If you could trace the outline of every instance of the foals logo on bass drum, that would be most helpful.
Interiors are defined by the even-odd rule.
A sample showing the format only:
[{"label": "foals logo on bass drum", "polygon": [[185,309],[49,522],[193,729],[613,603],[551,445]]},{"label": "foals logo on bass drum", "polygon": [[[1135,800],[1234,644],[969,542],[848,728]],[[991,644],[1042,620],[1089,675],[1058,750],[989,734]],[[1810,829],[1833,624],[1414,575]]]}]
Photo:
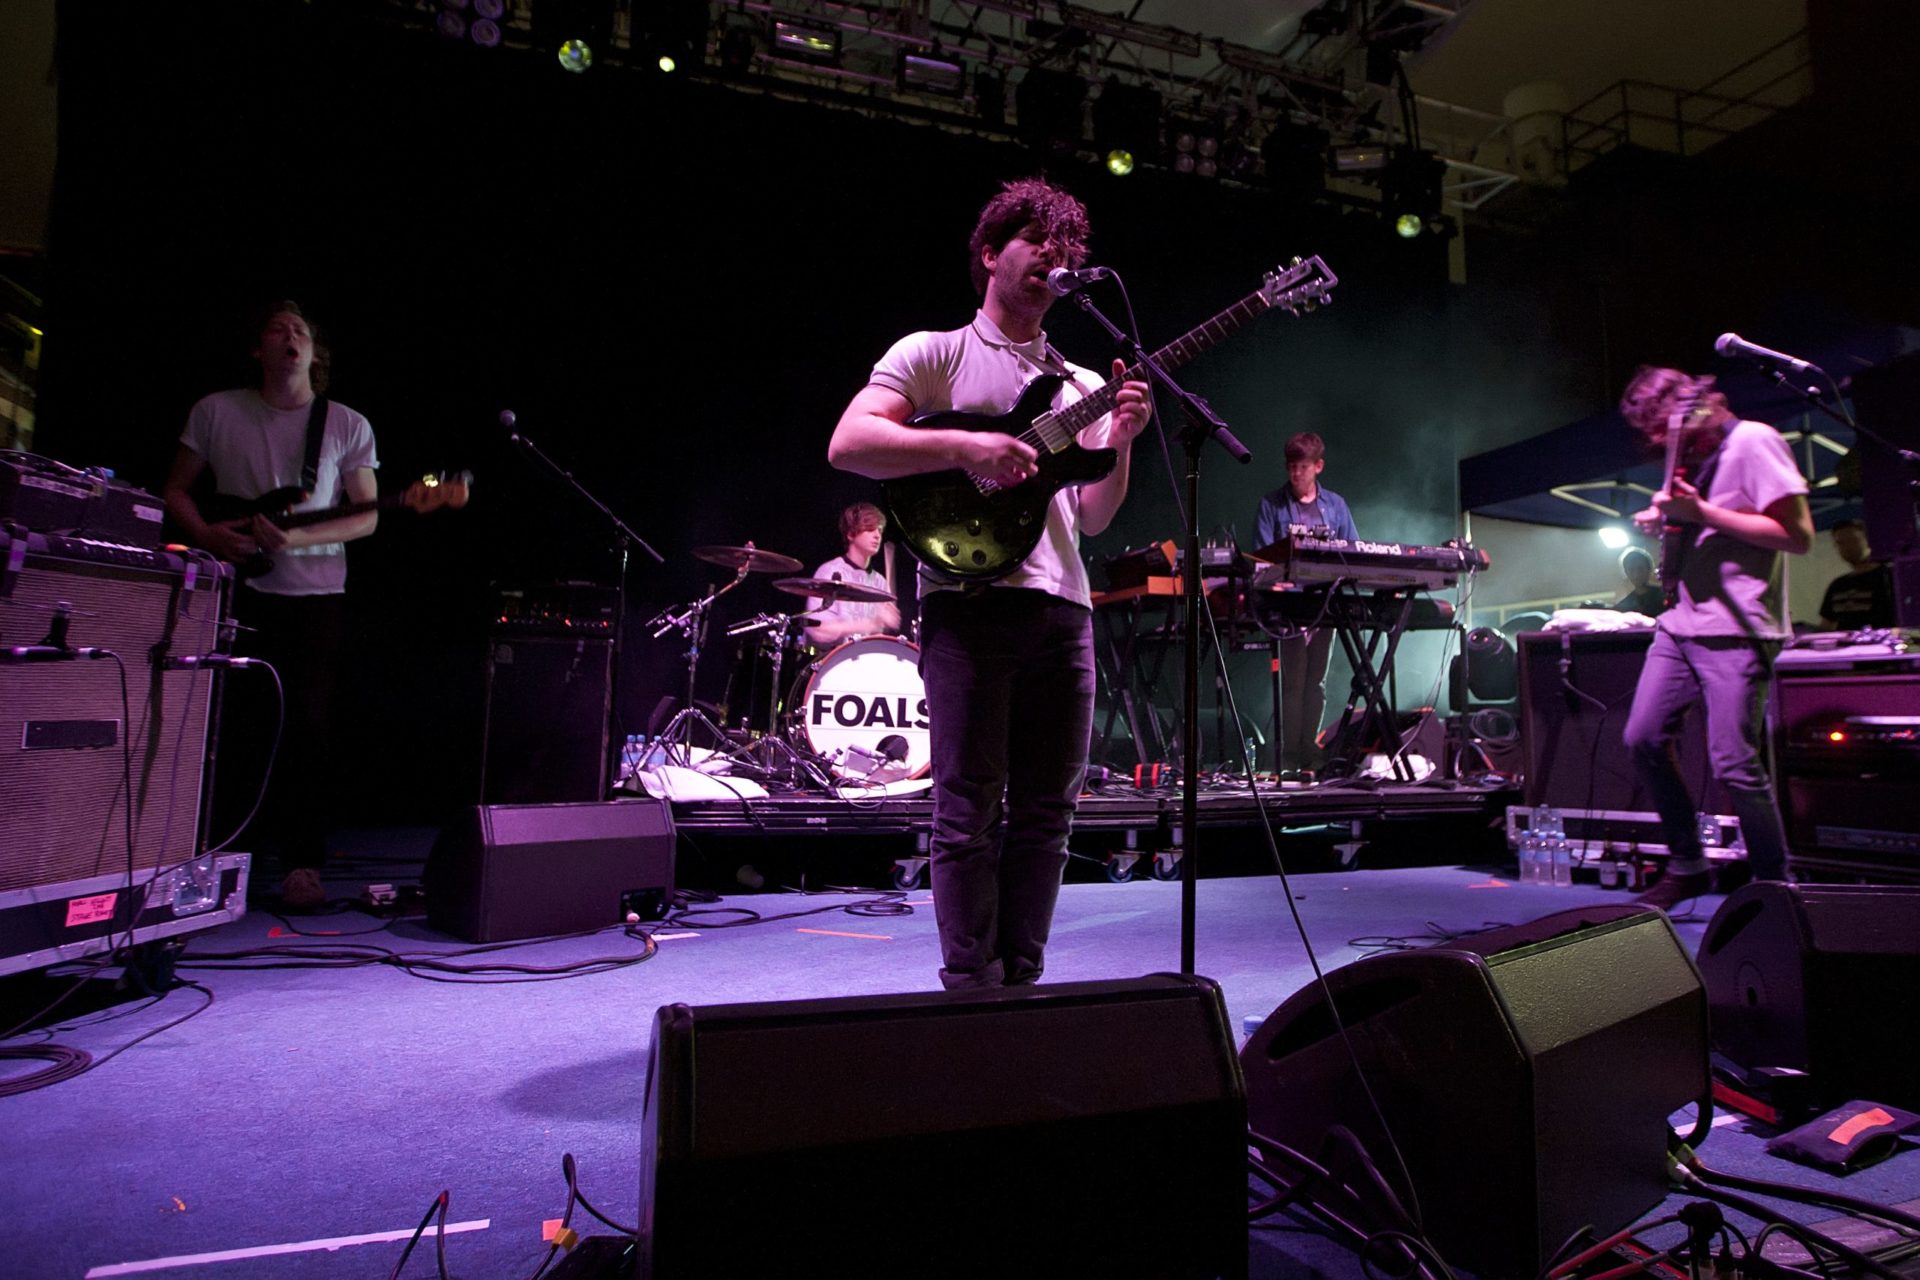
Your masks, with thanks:
[{"label": "foals logo on bass drum", "polygon": [[925,730],[929,727],[927,703],[924,697],[911,700],[905,696],[886,694],[866,695],[856,692],[835,692],[816,691],[811,696],[806,713],[809,724],[816,726],[836,725],[846,728],[876,727]]}]

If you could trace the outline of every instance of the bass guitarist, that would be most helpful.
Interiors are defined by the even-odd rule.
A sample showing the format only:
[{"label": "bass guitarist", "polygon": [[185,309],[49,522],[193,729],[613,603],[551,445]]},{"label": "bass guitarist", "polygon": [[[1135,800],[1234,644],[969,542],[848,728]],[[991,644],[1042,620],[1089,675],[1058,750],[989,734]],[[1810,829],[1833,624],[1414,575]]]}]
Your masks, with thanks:
[{"label": "bass guitarist", "polygon": [[[935,807],[929,870],[944,964],[939,975],[948,988],[1029,984],[1038,980],[1065,863],[1068,832],[1087,762],[1094,692],[1090,588],[1078,551],[1079,537],[1105,530],[1127,494],[1130,444],[1148,419],[1148,387],[1129,380],[1118,389],[1111,412],[1082,431],[1080,445],[1118,449],[1118,463],[1104,479],[1056,493],[1046,507],[1044,535],[1026,559],[996,580],[963,588],[921,572],[922,672],[927,688]],[[1064,360],[1048,343],[1041,323],[1053,300],[1047,272],[1084,263],[1089,228],[1085,208],[1074,196],[1037,178],[1010,182],[982,209],[968,244],[972,281],[983,302],[969,324],[955,330],[909,334],[883,355],[833,431],[828,457],[833,466],[879,480],[962,468],[991,485],[1010,487],[1031,481],[1039,471],[1037,450],[1008,432],[912,425],[920,415],[955,410],[992,416],[1008,413],[1034,378],[1060,377],[1056,409],[1102,388],[1105,378]]]},{"label": "bass guitarist", "polygon": [[1664,877],[1638,900],[1668,910],[1712,888],[1693,805],[1674,759],[1672,743],[1683,715],[1695,703],[1702,705],[1710,764],[1738,819],[1753,879],[1781,879],[1785,876],[1786,841],[1771,782],[1761,757],[1767,689],[1778,648],[1789,637],[1782,553],[1803,554],[1813,539],[1806,484],[1783,437],[1769,425],[1737,418],[1708,378],[1694,379],[1672,368],[1641,367],[1619,402],[1623,417],[1651,441],[1664,444],[1675,431],[1673,478],[1634,519],[1650,535],[1670,526],[1663,584],[1675,602],[1659,616],[1623,736],[1658,812],[1670,854]]},{"label": "bass guitarist", "polygon": [[[329,809],[337,662],[347,634],[345,543],[375,531],[377,510],[284,530],[260,514],[211,520],[192,490],[210,469],[217,497],[209,505],[234,505],[294,486],[309,494],[296,510],[315,511],[377,499],[375,439],[366,417],[324,397],[330,366],[328,347],[296,303],[284,300],[267,307],[254,331],[253,357],[261,370],[258,385],[214,393],[194,404],[162,494],[170,517],[197,545],[240,565],[271,557],[271,568],[247,576],[236,597],[241,652],[270,661],[281,674],[287,703],[272,787],[243,844],[285,872],[280,901],[289,909],[308,909],[325,901],[319,874],[325,855],[322,821]],[[253,679],[231,681],[222,727],[221,797],[235,805],[250,800],[259,781],[242,766],[265,761],[274,729],[272,692]],[[256,867],[256,883],[271,883]]]}]

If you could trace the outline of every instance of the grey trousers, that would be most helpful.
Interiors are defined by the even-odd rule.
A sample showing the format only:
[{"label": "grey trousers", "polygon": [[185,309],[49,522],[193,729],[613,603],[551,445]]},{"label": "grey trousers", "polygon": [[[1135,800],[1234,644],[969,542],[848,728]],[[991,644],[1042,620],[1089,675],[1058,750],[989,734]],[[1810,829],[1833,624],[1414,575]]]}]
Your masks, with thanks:
[{"label": "grey trousers", "polygon": [[1670,852],[1669,871],[1682,875],[1706,870],[1694,801],[1689,797],[1674,756],[1673,743],[1683,714],[1697,702],[1703,709],[1709,761],[1715,778],[1725,787],[1740,827],[1754,879],[1783,879],[1787,854],[1786,835],[1761,753],[1765,737],[1765,705],[1777,644],[1736,637],[1677,638],[1658,630],[1648,652],[1624,732],[1624,742],[1652,796]]}]

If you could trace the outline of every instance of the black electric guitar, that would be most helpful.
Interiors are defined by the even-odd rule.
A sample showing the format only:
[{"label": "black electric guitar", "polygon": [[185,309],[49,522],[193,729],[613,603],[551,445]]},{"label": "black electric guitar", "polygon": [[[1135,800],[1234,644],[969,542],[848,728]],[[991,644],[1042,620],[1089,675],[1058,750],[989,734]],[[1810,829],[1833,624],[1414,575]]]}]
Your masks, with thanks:
[{"label": "black electric guitar", "polygon": [[[1043,535],[1048,506],[1060,489],[1096,482],[1113,472],[1118,456],[1113,448],[1086,449],[1077,443],[1079,432],[1112,410],[1121,383],[1148,377],[1137,365],[1083,398],[1055,411],[1051,406],[1064,377],[1044,374],[1027,385],[1014,408],[999,417],[951,410],[922,414],[910,420],[911,426],[998,432],[1016,437],[1037,451],[1037,474],[1010,488],[961,469],[911,475],[886,481],[883,489],[892,520],[912,555],[936,576],[960,582],[987,582],[1007,575],[1027,559]],[[1274,307],[1296,315],[1327,301],[1338,279],[1317,255],[1266,274],[1261,288],[1154,354],[1154,361],[1169,371],[1209,348],[1261,313]]]},{"label": "black electric guitar", "polygon": [[[1688,437],[1712,410],[1707,395],[1713,384],[1709,378],[1691,381],[1681,392],[1669,417],[1665,439],[1665,460],[1662,492],[1671,493],[1675,479],[1688,479],[1693,468],[1689,466],[1687,455],[1691,442]],[[1668,519],[1663,522],[1659,576],[1666,608],[1672,609],[1678,602],[1685,558],[1698,532],[1698,525]]]},{"label": "black electric guitar", "polygon": [[[445,508],[461,508],[469,501],[472,476],[469,471],[429,474],[401,491],[370,500],[305,511],[291,509],[308,497],[299,486],[282,487],[250,500],[217,494],[206,500],[204,506],[208,523],[243,527],[255,515],[263,515],[278,528],[287,531],[369,512],[403,508],[423,514]],[[273,558],[269,552],[258,550],[238,566],[242,576],[257,576],[273,569]]]}]

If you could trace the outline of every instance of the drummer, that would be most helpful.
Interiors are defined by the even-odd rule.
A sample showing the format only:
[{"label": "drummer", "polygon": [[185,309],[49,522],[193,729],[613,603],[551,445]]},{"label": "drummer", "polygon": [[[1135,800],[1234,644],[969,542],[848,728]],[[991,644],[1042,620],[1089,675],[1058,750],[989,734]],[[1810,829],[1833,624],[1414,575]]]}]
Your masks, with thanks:
[{"label": "drummer", "polygon": [[[857,502],[844,509],[838,520],[844,547],[843,553],[819,566],[812,577],[820,581],[838,580],[892,594],[888,576],[871,566],[882,547],[886,525],[885,514],[873,503]],[[817,625],[806,627],[807,639],[823,649],[857,636],[899,633],[901,626],[900,612],[894,601],[860,602],[839,599],[826,604],[818,596],[808,599],[808,614],[821,619]]]}]

